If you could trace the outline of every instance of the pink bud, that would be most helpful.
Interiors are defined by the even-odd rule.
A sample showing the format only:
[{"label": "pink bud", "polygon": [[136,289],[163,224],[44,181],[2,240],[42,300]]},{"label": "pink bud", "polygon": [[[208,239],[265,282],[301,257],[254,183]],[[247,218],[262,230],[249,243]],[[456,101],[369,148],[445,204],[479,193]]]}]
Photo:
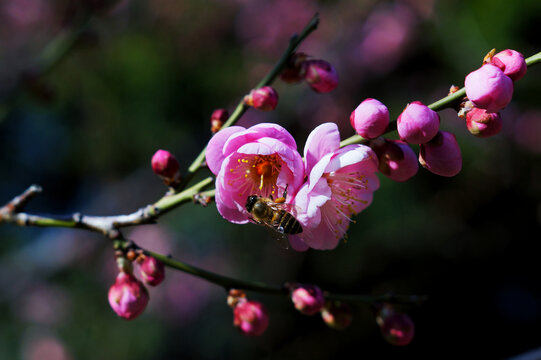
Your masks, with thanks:
[{"label": "pink bud", "polygon": [[179,164],[176,158],[169,151],[163,150],[158,150],[153,156],[151,162],[154,173],[164,178],[172,179],[178,176],[179,168]]},{"label": "pink bud", "polygon": [[146,256],[140,266],[140,271],[141,277],[146,284],[153,286],[160,284],[163,280],[165,276],[165,265],[160,261],[153,257],[149,256]]},{"label": "pink bud", "polygon": [[259,336],[265,331],[268,325],[269,319],[268,313],[265,307],[261,303],[254,301],[239,301],[234,309],[234,325],[244,334],[250,336]]},{"label": "pink bud", "polygon": [[308,60],[305,64],[306,68],[305,79],[313,90],[319,93],[325,93],[329,92],[333,90],[337,87],[338,83],[338,75],[334,67],[329,63],[323,60]]},{"label": "pink bud", "polygon": [[465,88],[467,97],[473,102],[476,107],[485,109],[489,112],[496,112],[504,108],[511,100],[513,93],[513,81],[507,76],[495,65],[487,64],[465,76]]},{"label": "pink bud", "polygon": [[397,119],[397,129],[401,139],[409,143],[416,144],[421,144],[429,141],[435,136],[439,128],[439,115],[425,105],[418,101],[413,101],[415,102],[409,103]]},{"label": "pink bud", "polygon": [[350,114],[350,122],[352,126],[359,135],[367,139],[373,139],[383,134],[389,123],[389,112],[386,106],[376,99],[369,98],[361,102],[355,110]]},{"label": "pink bud", "polygon": [[149,299],[149,295],[144,285],[131,274],[125,272],[121,272],[117,275],[115,283],[109,288],[108,298],[110,305],[117,315],[128,320],[134,319],[142,313],[148,304]]},{"label": "pink bud", "polygon": [[314,285],[301,285],[294,290],[291,294],[291,298],[294,305],[297,310],[306,315],[313,315],[318,312],[322,309],[325,303],[325,299],[322,290],[318,287]]},{"label": "pink bud", "polygon": [[217,109],[212,112],[210,120],[211,124],[211,129],[212,133],[214,133],[218,132],[221,128],[224,122],[226,122],[229,117],[229,112],[225,109]]},{"label": "pink bud", "polygon": [[498,134],[502,128],[502,121],[499,113],[487,113],[485,109],[474,108],[466,114],[466,121],[467,127],[470,133],[478,137],[484,138],[492,136]]},{"label": "pink bud", "polygon": [[340,301],[327,301],[324,307],[321,311],[321,315],[324,322],[330,327],[337,330],[342,330],[346,328],[351,324],[352,320],[352,314],[351,309],[349,305]]},{"label": "pink bud", "polygon": [[506,76],[510,77],[514,81],[516,81],[523,77],[526,73],[527,69],[527,65],[523,56],[520,52],[514,50],[508,49],[502,51],[498,53],[492,57],[491,63],[501,69]]},{"label": "pink bud", "polygon": [[420,146],[419,161],[423,167],[435,174],[448,177],[454,176],[460,172],[462,165],[462,161],[461,152],[454,134],[440,130],[437,135],[431,141]]},{"label": "pink bud", "polygon": [[257,89],[252,90],[244,99],[244,102],[248,105],[262,111],[270,111],[275,109],[278,103],[278,94],[272,87],[268,86],[264,86],[264,87]]},{"label": "pink bud", "polygon": [[379,162],[379,171],[384,175],[395,181],[400,182],[406,181],[415,175],[419,169],[417,156],[410,146],[402,141],[385,139],[381,145],[373,145],[373,141],[370,145],[378,156]]},{"label": "pink bud", "polygon": [[408,345],[413,340],[415,329],[413,321],[411,320],[409,316],[403,313],[393,311],[383,317],[378,318],[381,332],[386,341],[393,345],[402,346]]}]

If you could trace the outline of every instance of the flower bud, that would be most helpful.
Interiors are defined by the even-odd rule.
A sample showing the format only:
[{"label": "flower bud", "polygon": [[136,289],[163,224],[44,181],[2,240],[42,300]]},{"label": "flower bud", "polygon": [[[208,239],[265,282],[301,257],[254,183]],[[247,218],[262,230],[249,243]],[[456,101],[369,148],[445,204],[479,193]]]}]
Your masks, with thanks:
[{"label": "flower bud", "polygon": [[163,280],[165,276],[165,267],[164,263],[151,256],[145,256],[140,266],[140,271],[141,277],[146,284],[153,286],[160,284]]},{"label": "flower bud", "polygon": [[241,301],[234,307],[234,324],[244,335],[251,336],[259,336],[265,331],[268,326],[269,318],[267,310],[261,303],[254,301]]},{"label": "flower bud", "polygon": [[330,327],[337,330],[342,330],[346,328],[351,324],[352,320],[352,314],[351,309],[349,305],[340,301],[327,301],[324,307],[321,311],[321,315],[324,322]]},{"label": "flower bud", "polygon": [[438,131],[439,127],[439,115],[425,105],[418,101],[413,101],[415,102],[409,103],[397,119],[397,128],[400,138],[408,143],[417,144],[426,143],[434,137]]},{"label": "flower bud", "polygon": [[291,296],[292,301],[294,304],[295,308],[305,315],[313,315],[321,310],[325,304],[325,300],[323,292],[318,286],[312,285],[306,284],[308,285],[301,285],[297,287],[292,291]]},{"label": "flower bud", "polygon": [[249,94],[244,97],[244,102],[248,105],[262,111],[270,111],[275,109],[278,103],[278,93],[272,87],[268,86],[264,86],[264,87],[257,89],[252,90]]},{"label": "flower bud", "polygon": [[510,77],[513,81],[517,81],[525,75],[527,70],[527,65],[523,56],[520,52],[514,50],[508,49],[502,51],[498,53],[492,57],[491,63],[501,69],[506,76]]},{"label": "flower bud", "polygon": [[497,134],[501,131],[502,127],[502,121],[499,113],[487,113],[485,109],[474,108],[466,114],[466,121],[467,127],[469,132],[475,136],[483,138],[492,136]]},{"label": "flower bud", "polygon": [[153,156],[151,162],[152,168],[154,172],[165,180],[169,180],[173,181],[179,177],[179,164],[176,158],[169,151],[163,150],[158,150]]},{"label": "flower bud", "polygon": [[225,109],[217,109],[213,111],[213,112],[210,119],[211,127],[211,132],[214,133],[218,132],[221,128],[222,127],[224,122],[229,118],[229,114],[227,110]]},{"label": "flower bud", "polygon": [[408,345],[413,339],[415,330],[414,323],[408,315],[403,313],[394,311],[392,308],[385,307],[379,314],[376,320],[379,326],[384,339],[392,345],[401,346]]},{"label": "flower bud", "polygon": [[476,107],[484,109],[488,112],[497,112],[505,107],[511,100],[513,93],[513,81],[507,76],[495,65],[487,64],[465,76],[465,88],[467,97],[473,102]]},{"label": "flower bud", "polygon": [[243,290],[235,289],[230,289],[229,294],[228,292],[227,302],[230,307],[235,308],[239,302],[243,302],[247,301],[245,292]]},{"label": "flower bud", "polygon": [[355,110],[350,114],[350,122],[352,126],[359,135],[367,139],[373,139],[383,134],[389,123],[389,112],[386,106],[376,99],[369,98],[361,102]]},{"label": "flower bud", "polygon": [[284,82],[292,84],[300,82],[304,77],[306,71],[305,62],[307,55],[303,53],[294,53],[289,58],[284,69],[280,74],[280,77]]},{"label": "flower bud", "polygon": [[454,134],[440,130],[438,133],[431,141],[420,146],[419,161],[423,167],[435,174],[448,177],[454,176],[460,172],[462,165],[462,161],[461,152]]},{"label": "flower bud", "polygon": [[148,292],[144,285],[131,274],[126,272],[121,272],[117,275],[115,283],[109,288],[108,298],[110,305],[117,315],[128,320],[134,319],[142,313],[148,304],[149,298]]},{"label": "flower bud", "polygon": [[379,171],[384,175],[395,181],[400,182],[406,181],[415,175],[419,169],[417,156],[410,146],[403,141],[386,139],[381,141],[381,145],[374,141],[369,144],[377,154],[379,161]]},{"label": "flower bud", "polygon": [[308,60],[305,64],[306,68],[305,79],[313,90],[319,93],[325,93],[329,92],[333,90],[337,87],[338,83],[338,75],[334,67],[329,63],[323,60]]}]

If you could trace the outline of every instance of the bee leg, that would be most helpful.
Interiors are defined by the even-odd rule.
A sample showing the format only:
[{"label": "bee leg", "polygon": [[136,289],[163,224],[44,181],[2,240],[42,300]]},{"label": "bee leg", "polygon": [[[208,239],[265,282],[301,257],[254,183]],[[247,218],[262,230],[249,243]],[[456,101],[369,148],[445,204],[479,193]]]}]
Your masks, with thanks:
[{"label": "bee leg", "polygon": [[287,183],[283,193],[282,197],[279,198],[274,202],[279,203],[284,203],[286,201],[287,195],[287,191],[288,185]]}]

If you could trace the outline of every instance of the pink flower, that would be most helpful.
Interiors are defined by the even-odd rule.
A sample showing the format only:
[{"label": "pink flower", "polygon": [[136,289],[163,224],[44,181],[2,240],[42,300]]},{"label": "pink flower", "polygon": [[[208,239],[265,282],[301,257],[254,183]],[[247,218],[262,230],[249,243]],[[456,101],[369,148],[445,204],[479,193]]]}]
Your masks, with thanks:
[{"label": "pink flower", "polygon": [[438,131],[439,127],[439,118],[438,114],[419,101],[413,101],[415,102],[409,103],[397,119],[397,129],[401,139],[412,144],[422,144],[432,139]]},{"label": "pink flower", "polygon": [[320,288],[314,285],[306,284],[308,285],[301,285],[294,289],[291,294],[291,298],[294,305],[297,310],[306,315],[313,315],[321,310],[325,304],[325,300],[323,292]]},{"label": "pink flower", "polygon": [[146,284],[153,286],[159,285],[165,277],[165,267],[163,263],[155,258],[150,256],[145,256],[145,257],[140,267],[141,277]]},{"label": "pink flower", "polygon": [[461,152],[454,134],[444,131],[440,131],[431,141],[420,146],[419,161],[423,167],[435,174],[442,176],[451,177],[459,173],[462,167],[462,161]]},{"label": "pink flower", "polygon": [[264,86],[264,87],[257,89],[252,90],[246,97],[245,95],[244,102],[248,105],[253,107],[256,109],[263,111],[270,111],[275,109],[278,103],[278,94],[275,89],[269,86]]},{"label": "pink flower", "polygon": [[326,61],[322,60],[309,60],[305,62],[305,79],[313,90],[319,93],[325,93],[329,92],[333,90],[337,87],[338,83],[338,75],[335,69],[331,64]]},{"label": "pink flower", "polygon": [[206,153],[206,161],[209,168],[217,177],[215,199],[218,211],[228,221],[236,223],[247,223],[249,218],[245,206],[247,198],[252,195],[280,197],[288,185],[288,200],[296,194],[304,179],[304,169],[302,159],[297,150],[295,140],[284,128],[278,125],[269,123],[262,123],[246,129],[239,126],[228,127],[218,132],[209,142]]},{"label": "pink flower", "polygon": [[502,122],[501,117],[499,113],[488,113],[486,110],[473,107],[466,115],[466,121],[467,127],[469,132],[475,136],[483,138],[493,136],[497,134],[501,131],[502,127]]},{"label": "pink flower", "polygon": [[251,336],[260,336],[266,329],[268,327],[269,319],[268,313],[265,307],[261,303],[254,301],[248,301],[244,300],[238,302],[234,309],[234,324],[244,335]]},{"label": "pink flower", "polygon": [[513,81],[507,76],[496,65],[487,64],[465,76],[465,88],[467,97],[476,107],[484,109],[488,112],[497,112],[505,107],[511,100],[513,93]]},{"label": "pink flower", "polygon": [[370,98],[368,98],[361,102],[358,106],[350,115],[350,121],[352,126],[359,135],[367,139],[373,139],[383,134],[389,123],[389,112],[386,106],[378,100]]},{"label": "pink flower", "polygon": [[376,174],[378,163],[375,153],[367,146],[361,145],[350,145],[340,149],[340,137],[336,123],[324,123],[313,130],[307,140],[304,151],[308,181],[301,187],[294,200],[298,212],[297,219],[303,226],[303,231],[300,235],[290,236],[290,241],[293,248],[297,250],[305,250],[309,247],[317,249],[332,249],[336,247],[339,241],[345,234],[349,226],[350,218],[365,209],[372,201],[373,193],[379,186],[379,181]]},{"label": "pink flower", "polygon": [[379,171],[384,175],[395,181],[400,182],[406,181],[415,175],[419,169],[417,156],[408,144],[402,141],[385,139],[380,142],[376,139],[369,144],[377,154],[379,161]]},{"label": "pink flower", "polygon": [[134,319],[142,313],[148,304],[149,298],[148,292],[144,285],[131,274],[121,271],[117,276],[115,283],[109,288],[108,298],[110,305],[117,315],[128,320]]},{"label": "pink flower", "polygon": [[523,56],[520,52],[514,50],[508,49],[500,52],[493,56],[491,60],[492,64],[498,67],[502,70],[504,74],[511,78],[513,81],[517,81],[525,75],[527,70],[527,65]]}]

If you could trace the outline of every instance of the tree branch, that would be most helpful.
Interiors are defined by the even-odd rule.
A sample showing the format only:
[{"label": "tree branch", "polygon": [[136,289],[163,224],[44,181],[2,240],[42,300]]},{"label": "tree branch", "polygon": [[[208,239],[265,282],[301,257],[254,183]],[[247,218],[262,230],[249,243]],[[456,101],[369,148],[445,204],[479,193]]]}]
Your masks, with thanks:
[{"label": "tree branch", "polygon": [[1,208],[0,209],[0,222],[11,223],[21,226],[54,227],[60,227],[84,229],[100,233],[111,239],[116,239],[119,235],[118,229],[124,227],[152,223],[162,215],[187,202],[193,201],[194,196],[203,190],[213,182],[213,177],[208,177],[189,188],[177,194],[167,194],[153,204],[148,205],[130,214],[125,215],[99,216],[84,215],[77,213],[61,216],[51,216],[26,213],[20,211],[22,207],[31,198],[41,191],[40,187],[36,185],[32,185],[22,194],[16,197]]}]

